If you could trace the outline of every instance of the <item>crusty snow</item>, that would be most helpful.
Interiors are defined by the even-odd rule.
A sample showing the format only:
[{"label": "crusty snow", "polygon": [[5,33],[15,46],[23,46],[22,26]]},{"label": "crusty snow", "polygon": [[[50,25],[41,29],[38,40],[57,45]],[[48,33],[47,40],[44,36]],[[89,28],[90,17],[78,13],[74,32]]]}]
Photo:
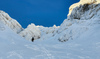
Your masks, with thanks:
[{"label": "crusty snow", "polygon": [[[69,13],[67,19],[65,19],[63,23],[59,26],[54,25],[53,27],[49,27],[37,26],[34,24],[33,23],[29,25],[28,26],[26,29],[23,29],[21,25],[15,20],[11,18],[8,14],[2,11],[0,11],[0,59],[100,59],[100,3],[99,5],[100,1],[98,0],[81,0],[81,1],[72,5],[69,9]],[[31,40],[34,36],[35,41],[33,42],[31,42]],[[25,40],[26,39],[28,40]]]}]

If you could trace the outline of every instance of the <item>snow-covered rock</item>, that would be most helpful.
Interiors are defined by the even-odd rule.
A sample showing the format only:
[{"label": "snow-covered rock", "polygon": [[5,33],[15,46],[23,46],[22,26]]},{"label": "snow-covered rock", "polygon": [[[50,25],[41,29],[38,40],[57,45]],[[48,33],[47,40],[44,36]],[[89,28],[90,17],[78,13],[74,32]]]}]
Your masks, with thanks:
[{"label": "snow-covered rock", "polygon": [[[73,9],[79,7],[83,5],[85,6],[88,5],[95,4],[99,4],[100,2],[100,0],[80,0],[79,2],[74,4],[70,6],[69,11],[68,17],[72,12],[73,14]],[[81,8],[82,8],[83,7],[81,7]]]},{"label": "snow-covered rock", "polygon": [[[79,19],[79,20],[84,20],[84,19],[87,20],[93,18],[94,16],[96,16],[96,15],[98,16],[100,11],[100,4],[84,4],[84,5],[80,5],[80,6],[73,9],[73,11],[71,12],[71,14],[67,17],[72,20],[72,19]],[[98,14],[98,15],[97,14]],[[87,15],[87,16],[86,16]]]},{"label": "snow-covered rock", "polygon": [[17,33],[18,33],[23,30],[22,26],[14,19],[11,18],[8,14],[3,11],[0,10],[0,22],[2,22],[6,25],[10,27],[11,29]]},{"label": "snow-covered rock", "polygon": [[47,34],[50,33],[54,33],[56,30],[57,29],[60,27],[55,25],[53,27],[49,27],[37,26],[41,31]]},{"label": "snow-covered rock", "polygon": [[39,39],[47,39],[53,37],[56,33],[56,32],[59,27],[59,26],[54,25],[53,27],[49,27],[37,26],[41,32],[41,38]]},{"label": "snow-covered rock", "polygon": [[32,38],[37,39],[39,39],[41,35],[40,31],[34,24],[28,25],[29,26],[25,29],[23,29],[21,25],[14,19],[9,16],[8,14],[3,11],[0,10],[0,22],[4,23],[6,25],[12,29],[12,30],[18,34],[19,34],[23,37],[28,40],[31,40]]},{"label": "snow-covered rock", "polygon": [[38,39],[41,37],[41,33],[39,29],[34,25],[36,24],[31,24],[29,25],[28,26],[28,27],[19,33],[21,36],[30,41],[32,40],[33,37],[35,39],[33,40]]},{"label": "snow-covered rock", "polygon": [[84,1],[86,0],[81,0],[81,1],[72,5],[69,9],[70,11],[69,10],[69,14],[67,18],[68,19],[65,19],[63,23],[62,23],[57,31],[56,38],[57,39],[62,42],[66,41],[70,39],[77,39],[77,37],[81,36],[81,33],[83,33],[89,30],[91,26],[97,26],[97,24],[100,25],[100,7],[99,0],[88,0]]}]

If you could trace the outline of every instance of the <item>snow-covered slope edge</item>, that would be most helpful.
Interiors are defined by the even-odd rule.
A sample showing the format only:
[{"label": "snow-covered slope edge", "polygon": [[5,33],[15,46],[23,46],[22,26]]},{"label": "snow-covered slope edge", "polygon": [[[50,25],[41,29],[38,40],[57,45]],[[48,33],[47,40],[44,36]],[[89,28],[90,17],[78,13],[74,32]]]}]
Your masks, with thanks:
[{"label": "snow-covered slope edge", "polygon": [[[66,41],[70,39],[78,39],[78,37],[79,37],[84,33],[88,31],[92,28],[94,28],[99,25],[100,25],[100,1],[98,0],[87,0],[89,1],[86,0],[87,2],[88,3],[84,2],[83,3],[81,2],[85,0],[81,0],[80,2],[74,4],[68,9],[70,10],[67,19],[65,19],[63,23],[62,23],[58,29],[59,30],[56,30],[54,37],[54,38],[57,37],[55,38],[62,42]],[[70,9],[71,7],[72,9],[72,6],[74,6],[73,8],[71,11]],[[87,36],[89,37],[88,34]],[[100,33],[99,31],[98,33]]]},{"label": "snow-covered slope edge", "polygon": [[8,26],[9,27],[15,32],[26,39],[31,41],[32,38],[34,38],[34,40],[37,39],[39,39],[41,35],[41,33],[39,29],[33,24],[29,25],[28,26],[26,29],[22,28],[22,27],[15,19],[11,18],[8,14],[3,11],[0,10],[0,22],[1,22]]},{"label": "snow-covered slope edge", "polygon": [[80,0],[80,2],[76,3],[71,6],[70,5],[69,12],[67,19],[65,19],[63,23],[59,26],[55,26],[55,24],[53,27],[49,27],[37,26],[34,24],[27,25],[29,26],[25,29],[23,29],[19,23],[15,20],[11,18],[8,14],[2,11],[0,11],[0,21],[1,21],[8,26],[13,30],[18,33],[18,34],[26,39],[31,41],[33,39],[39,39],[39,37],[42,41],[42,39],[46,39],[50,38],[57,39],[62,42],[66,41],[70,39],[77,39],[77,37],[81,36],[81,33],[83,33],[89,30],[89,28],[90,30],[92,26],[95,26],[100,25],[99,22],[100,24],[100,18],[99,20],[100,16],[100,3],[99,5],[100,1],[98,0]]},{"label": "snow-covered slope edge", "polygon": [[11,18],[8,14],[3,11],[0,10],[0,22],[1,22],[8,26],[14,31],[17,33],[18,33],[23,30],[22,26],[14,19]]},{"label": "snow-covered slope edge", "polygon": [[[80,0],[79,2],[74,4],[70,6],[69,11],[69,13],[67,19],[65,19],[63,23],[59,26],[58,27],[56,26],[47,28],[47,27],[38,26],[39,30],[40,28],[41,34],[41,39],[40,37],[41,41],[43,39],[47,39],[51,38],[52,39],[56,39],[57,41],[57,39],[61,42],[65,42],[71,39],[71,40],[78,39],[78,37],[79,37],[84,33],[90,30],[91,29],[95,28],[97,25],[100,25],[100,1],[98,0]],[[89,37],[88,34],[87,36]]]}]

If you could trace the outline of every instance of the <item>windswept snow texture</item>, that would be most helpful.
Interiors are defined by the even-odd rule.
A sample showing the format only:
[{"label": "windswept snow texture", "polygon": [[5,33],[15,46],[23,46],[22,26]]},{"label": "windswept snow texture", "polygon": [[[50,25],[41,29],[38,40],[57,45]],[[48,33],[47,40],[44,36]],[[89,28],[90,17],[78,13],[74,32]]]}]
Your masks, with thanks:
[{"label": "windswept snow texture", "polygon": [[[68,18],[64,20],[64,22],[59,26],[47,27],[40,26],[36,26],[33,24],[29,25],[27,28],[20,31],[19,34],[16,34],[16,30],[14,33],[13,27],[9,27],[8,24],[11,21],[8,21],[8,16],[6,20],[4,15],[3,18],[1,13],[0,16],[0,59],[100,59],[100,7],[99,0],[89,0],[86,2],[82,0],[80,2],[75,4],[70,7],[71,8],[69,12]],[[32,42],[30,42],[24,39],[25,38],[31,39],[33,37],[37,39],[39,39]],[[24,38],[20,36],[25,36]],[[10,23],[11,25],[12,23],[12,22]],[[37,38],[40,37],[40,39]],[[6,23],[7,20],[7,25]],[[19,26],[18,28],[20,28]],[[3,22],[4,21],[6,22]]]}]

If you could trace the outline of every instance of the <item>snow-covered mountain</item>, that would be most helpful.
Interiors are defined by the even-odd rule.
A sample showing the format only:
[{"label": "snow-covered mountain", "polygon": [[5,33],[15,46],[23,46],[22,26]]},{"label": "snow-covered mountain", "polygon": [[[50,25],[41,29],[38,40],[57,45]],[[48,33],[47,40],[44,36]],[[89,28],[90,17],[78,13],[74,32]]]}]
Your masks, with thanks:
[{"label": "snow-covered mountain", "polygon": [[29,26],[25,29],[23,29],[21,25],[14,19],[11,18],[8,14],[3,11],[0,11],[0,22],[1,22],[8,26],[9,27],[15,32],[23,37],[28,40],[31,40],[34,36],[34,40],[35,39],[41,38],[40,37],[41,32],[40,31],[34,24],[28,25]]},{"label": "snow-covered mountain", "polygon": [[4,23],[6,25],[11,28],[14,32],[18,33],[23,30],[22,26],[14,19],[11,18],[8,14],[3,11],[0,10],[0,22]]},{"label": "snow-covered mountain", "polygon": [[[69,15],[68,13],[67,19],[65,19],[63,23],[59,26],[54,25],[53,27],[49,27],[37,26],[34,24],[30,24],[26,29],[22,28],[22,27],[16,20],[11,18],[8,14],[3,11],[0,11],[0,59],[100,59],[100,1],[98,0],[79,0],[81,1],[70,6],[69,11]],[[36,41],[32,42],[31,41],[33,37],[35,40]],[[26,39],[28,40],[25,40]]]}]

